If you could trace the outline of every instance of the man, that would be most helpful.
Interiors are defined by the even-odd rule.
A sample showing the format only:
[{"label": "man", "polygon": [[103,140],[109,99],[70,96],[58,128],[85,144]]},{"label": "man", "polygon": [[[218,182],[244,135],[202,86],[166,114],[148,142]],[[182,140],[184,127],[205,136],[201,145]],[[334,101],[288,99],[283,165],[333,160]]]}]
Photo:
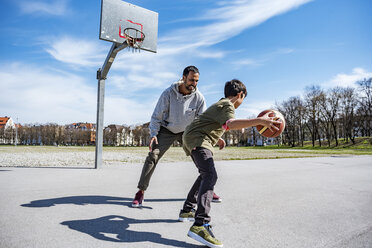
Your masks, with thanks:
[{"label": "man", "polygon": [[[182,136],[185,129],[194,119],[197,116],[204,112],[206,108],[205,100],[203,96],[197,88],[199,77],[199,70],[194,66],[189,66],[184,69],[182,79],[174,83],[162,93],[152,115],[149,127],[151,140],[149,146],[150,151],[144,163],[140,179],[137,187],[139,190],[136,194],[131,207],[141,207],[144,197],[144,191],[148,188],[151,177],[159,160],[175,141],[182,143]],[[221,199],[216,195],[214,195],[214,202],[221,202]]]}]

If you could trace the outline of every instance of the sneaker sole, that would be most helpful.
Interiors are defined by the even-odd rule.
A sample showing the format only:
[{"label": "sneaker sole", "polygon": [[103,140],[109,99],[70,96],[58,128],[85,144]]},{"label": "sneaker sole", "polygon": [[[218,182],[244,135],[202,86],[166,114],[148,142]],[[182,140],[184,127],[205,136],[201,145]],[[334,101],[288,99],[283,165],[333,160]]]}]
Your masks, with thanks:
[{"label": "sneaker sole", "polygon": [[183,222],[194,222],[195,220],[195,218],[183,218],[179,217],[178,221]]},{"label": "sneaker sole", "polygon": [[223,247],[223,244],[219,245],[216,245],[209,242],[204,239],[198,235],[191,231],[189,231],[187,235],[191,238],[192,238],[197,241],[209,247],[214,248],[218,248]]},{"label": "sneaker sole", "polygon": [[217,203],[221,203],[222,201],[222,199],[217,199],[219,200],[215,199],[212,199],[212,202]]},{"label": "sneaker sole", "polygon": [[142,204],[144,201],[144,200],[141,201],[143,202],[139,204],[133,204],[133,202],[131,206],[134,208],[141,208],[142,206]]},{"label": "sneaker sole", "polygon": [[141,204],[133,204],[132,202],[132,207],[135,208],[141,208],[142,206],[143,201],[144,203],[144,199]]}]

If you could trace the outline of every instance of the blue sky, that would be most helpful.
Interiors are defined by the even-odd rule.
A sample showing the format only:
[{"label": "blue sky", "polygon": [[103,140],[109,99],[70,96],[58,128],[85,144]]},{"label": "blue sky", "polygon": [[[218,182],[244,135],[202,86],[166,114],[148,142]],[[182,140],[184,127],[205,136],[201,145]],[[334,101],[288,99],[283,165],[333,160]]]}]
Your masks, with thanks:
[{"label": "blue sky", "polygon": [[[368,0],[204,0],[178,0],[170,1],[158,0],[128,0],[128,2],[159,13],[158,50],[157,54],[148,52],[134,53],[124,50],[118,54],[106,80],[105,105],[105,124],[125,124],[130,125],[149,121],[154,107],[162,91],[181,76],[183,68],[192,64],[200,69],[199,89],[204,95],[209,106],[222,97],[224,82],[237,77],[247,85],[248,96],[237,112],[238,119],[256,115],[261,111],[293,96],[302,95],[306,86],[319,85],[326,89],[335,86],[352,86],[355,81],[372,76],[372,42],[371,22],[372,1]],[[110,42],[98,40],[99,32],[101,0],[84,1],[62,0],[1,0],[0,78],[0,116],[10,116],[22,123],[51,123],[65,124],[73,122],[95,122],[96,116],[97,88],[96,72],[102,65],[111,46]]]}]

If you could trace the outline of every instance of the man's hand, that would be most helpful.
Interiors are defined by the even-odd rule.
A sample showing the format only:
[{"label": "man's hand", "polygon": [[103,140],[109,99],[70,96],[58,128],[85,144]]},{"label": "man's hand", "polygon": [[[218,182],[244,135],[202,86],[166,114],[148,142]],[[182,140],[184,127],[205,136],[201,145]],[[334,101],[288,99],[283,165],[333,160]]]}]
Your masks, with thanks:
[{"label": "man's hand", "polygon": [[218,145],[220,150],[222,150],[225,146],[226,145],[225,141],[221,138],[220,138],[217,143],[217,145]]},{"label": "man's hand", "polygon": [[151,138],[149,146],[149,151],[152,152],[152,145],[154,141],[156,145],[157,143],[158,145],[158,141],[156,136],[155,136]]}]

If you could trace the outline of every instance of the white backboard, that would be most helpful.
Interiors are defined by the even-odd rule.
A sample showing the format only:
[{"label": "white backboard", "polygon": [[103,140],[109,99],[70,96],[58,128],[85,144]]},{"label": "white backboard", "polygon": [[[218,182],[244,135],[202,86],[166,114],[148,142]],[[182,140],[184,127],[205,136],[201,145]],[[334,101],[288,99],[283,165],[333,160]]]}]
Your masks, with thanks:
[{"label": "white backboard", "polygon": [[158,20],[158,13],[143,8],[120,0],[102,0],[101,4],[100,32],[99,39],[117,43],[123,43],[125,40],[123,30],[126,28],[135,28],[141,31],[145,34],[145,38],[140,49],[152,52],[156,52],[157,48]]}]

